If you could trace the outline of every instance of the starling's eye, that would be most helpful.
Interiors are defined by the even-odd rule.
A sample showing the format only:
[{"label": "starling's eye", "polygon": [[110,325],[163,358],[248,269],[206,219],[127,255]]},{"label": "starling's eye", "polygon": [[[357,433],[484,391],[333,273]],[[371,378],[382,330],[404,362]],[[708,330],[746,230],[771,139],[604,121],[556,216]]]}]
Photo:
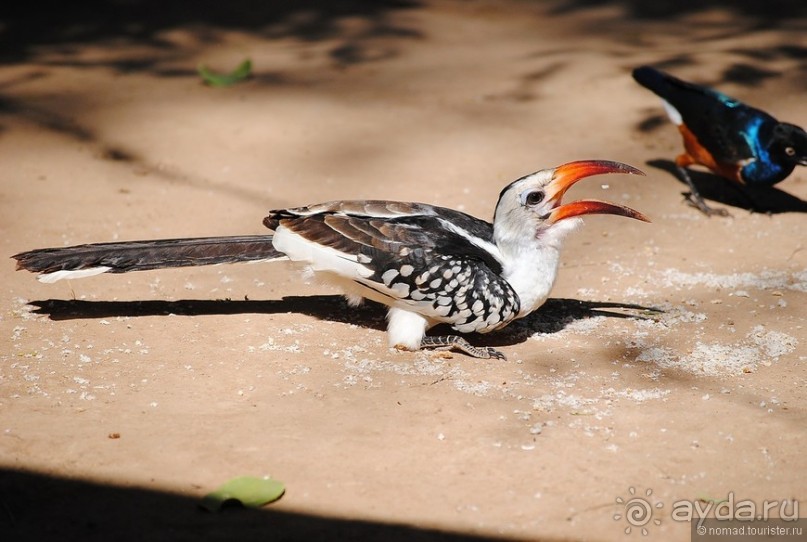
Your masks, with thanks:
[{"label": "starling's eye", "polygon": [[543,201],[545,196],[543,191],[532,191],[525,194],[524,199],[524,203],[528,206],[535,206],[539,204]]},{"label": "starling's eye", "polygon": [[795,149],[792,147],[789,146],[785,148],[785,153],[789,156],[793,157],[796,153]]}]

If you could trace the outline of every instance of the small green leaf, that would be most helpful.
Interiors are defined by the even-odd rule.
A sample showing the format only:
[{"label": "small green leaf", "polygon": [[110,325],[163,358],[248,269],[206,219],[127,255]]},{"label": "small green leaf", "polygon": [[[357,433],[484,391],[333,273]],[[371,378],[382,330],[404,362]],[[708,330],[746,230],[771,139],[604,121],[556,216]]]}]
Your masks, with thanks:
[{"label": "small green leaf", "polygon": [[704,503],[709,504],[709,503],[718,505],[724,502],[728,502],[728,500],[726,499],[717,499],[711,498],[707,496],[697,496],[696,500]]},{"label": "small green leaf", "polygon": [[243,81],[251,75],[252,71],[251,59],[246,59],[234,70],[227,74],[222,74],[211,71],[205,65],[200,64],[197,69],[198,73],[206,84],[216,87],[227,87]]},{"label": "small green leaf", "polygon": [[202,498],[199,504],[203,509],[213,512],[220,511],[226,502],[235,501],[248,508],[257,508],[279,499],[284,493],[285,487],[282,482],[266,477],[261,478],[246,476],[232,479]]}]

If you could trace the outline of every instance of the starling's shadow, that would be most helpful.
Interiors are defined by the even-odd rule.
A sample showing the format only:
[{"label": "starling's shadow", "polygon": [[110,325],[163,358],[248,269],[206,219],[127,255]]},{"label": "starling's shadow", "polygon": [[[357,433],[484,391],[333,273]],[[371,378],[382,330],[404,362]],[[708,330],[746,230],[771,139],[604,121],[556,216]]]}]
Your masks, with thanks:
[{"label": "starling's shadow", "polygon": [[[807,213],[807,202],[773,186],[759,187],[742,186],[711,173],[688,169],[690,177],[703,198],[752,212],[775,214],[790,212],[796,212]],[[650,166],[667,172],[688,189],[688,185],[679,177],[675,163],[669,160],[658,159],[645,162]]]},{"label": "starling's shadow", "polygon": [[[172,315],[197,316],[201,315],[260,314],[280,314],[291,313],[304,314],[325,321],[354,324],[362,327],[380,330],[386,330],[385,314],[387,308],[378,303],[368,302],[358,308],[350,307],[341,295],[314,295],[310,296],[290,296],[277,300],[193,300],[99,301],[50,299],[28,302],[35,308],[34,313],[48,316],[51,320],[61,320]],[[492,346],[506,346],[524,342],[535,333],[556,333],[575,321],[601,316],[638,319],[649,318],[661,311],[641,305],[556,298],[547,300],[542,307],[527,317],[517,321],[500,331],[484,335],[479,334],[472,337],[472,342]],[[448,326],[437,326],[430,334],[438,335],[452,333]]]}]

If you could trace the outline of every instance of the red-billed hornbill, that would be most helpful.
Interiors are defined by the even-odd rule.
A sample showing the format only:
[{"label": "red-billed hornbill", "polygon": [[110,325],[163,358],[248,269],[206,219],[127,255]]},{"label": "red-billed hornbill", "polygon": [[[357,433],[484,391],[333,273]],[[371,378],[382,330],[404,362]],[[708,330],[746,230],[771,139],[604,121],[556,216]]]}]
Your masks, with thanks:
[{"label": "red-billed hornbill", "polygon": [[617,173],[644,175],[640,170],[618,162],[590,160],[568,163],[553,169],[545,169],[517,179],[502,190],[491,223],[452,209],[423,204],[386,201],[339,201],[272,211],[262,222],[275,234],[105,243],[35,250],[14,255],[19,268],[39,273],[41,282],[139,270],[253,261],[292,260],[343,291],[351,305],[366,298],[388,305],[388,338],[391,346],[412,350],[427,347],[452,347],[478,358],[505,357],[494,348],[474,347],[458,335],[426,336],[427,329],[444,322],[460,333],[491,332],[533,312],[546,301],[557,275],[561,245],[566,235],[579,225],[583,214],[612,214],[648,221],[644,215],[625,206],[596,200],[583,200],[561,205],[563,194],[577,181],[596,174]]}]

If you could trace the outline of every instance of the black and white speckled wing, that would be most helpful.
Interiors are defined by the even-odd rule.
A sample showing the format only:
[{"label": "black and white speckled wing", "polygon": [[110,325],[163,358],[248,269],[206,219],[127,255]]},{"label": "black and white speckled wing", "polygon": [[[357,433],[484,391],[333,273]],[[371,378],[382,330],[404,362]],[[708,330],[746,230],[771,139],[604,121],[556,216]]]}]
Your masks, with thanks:
[{"label": "black and white speckled wing", "polygon": [[320,247],[326,247],[362,268],[361,272],[348,277],[387,299],[389,304],[406,308],[436,322],[448,323],[461,332],[486,332],[502,327],[519,313],[519,297],[502,276],[502,261],[493,240],[492,224],[460,212],[424,204],[376,201],[345,201],[328,203],[302,208],[273,211],[263,221],[271,229],[283,228]]}]

